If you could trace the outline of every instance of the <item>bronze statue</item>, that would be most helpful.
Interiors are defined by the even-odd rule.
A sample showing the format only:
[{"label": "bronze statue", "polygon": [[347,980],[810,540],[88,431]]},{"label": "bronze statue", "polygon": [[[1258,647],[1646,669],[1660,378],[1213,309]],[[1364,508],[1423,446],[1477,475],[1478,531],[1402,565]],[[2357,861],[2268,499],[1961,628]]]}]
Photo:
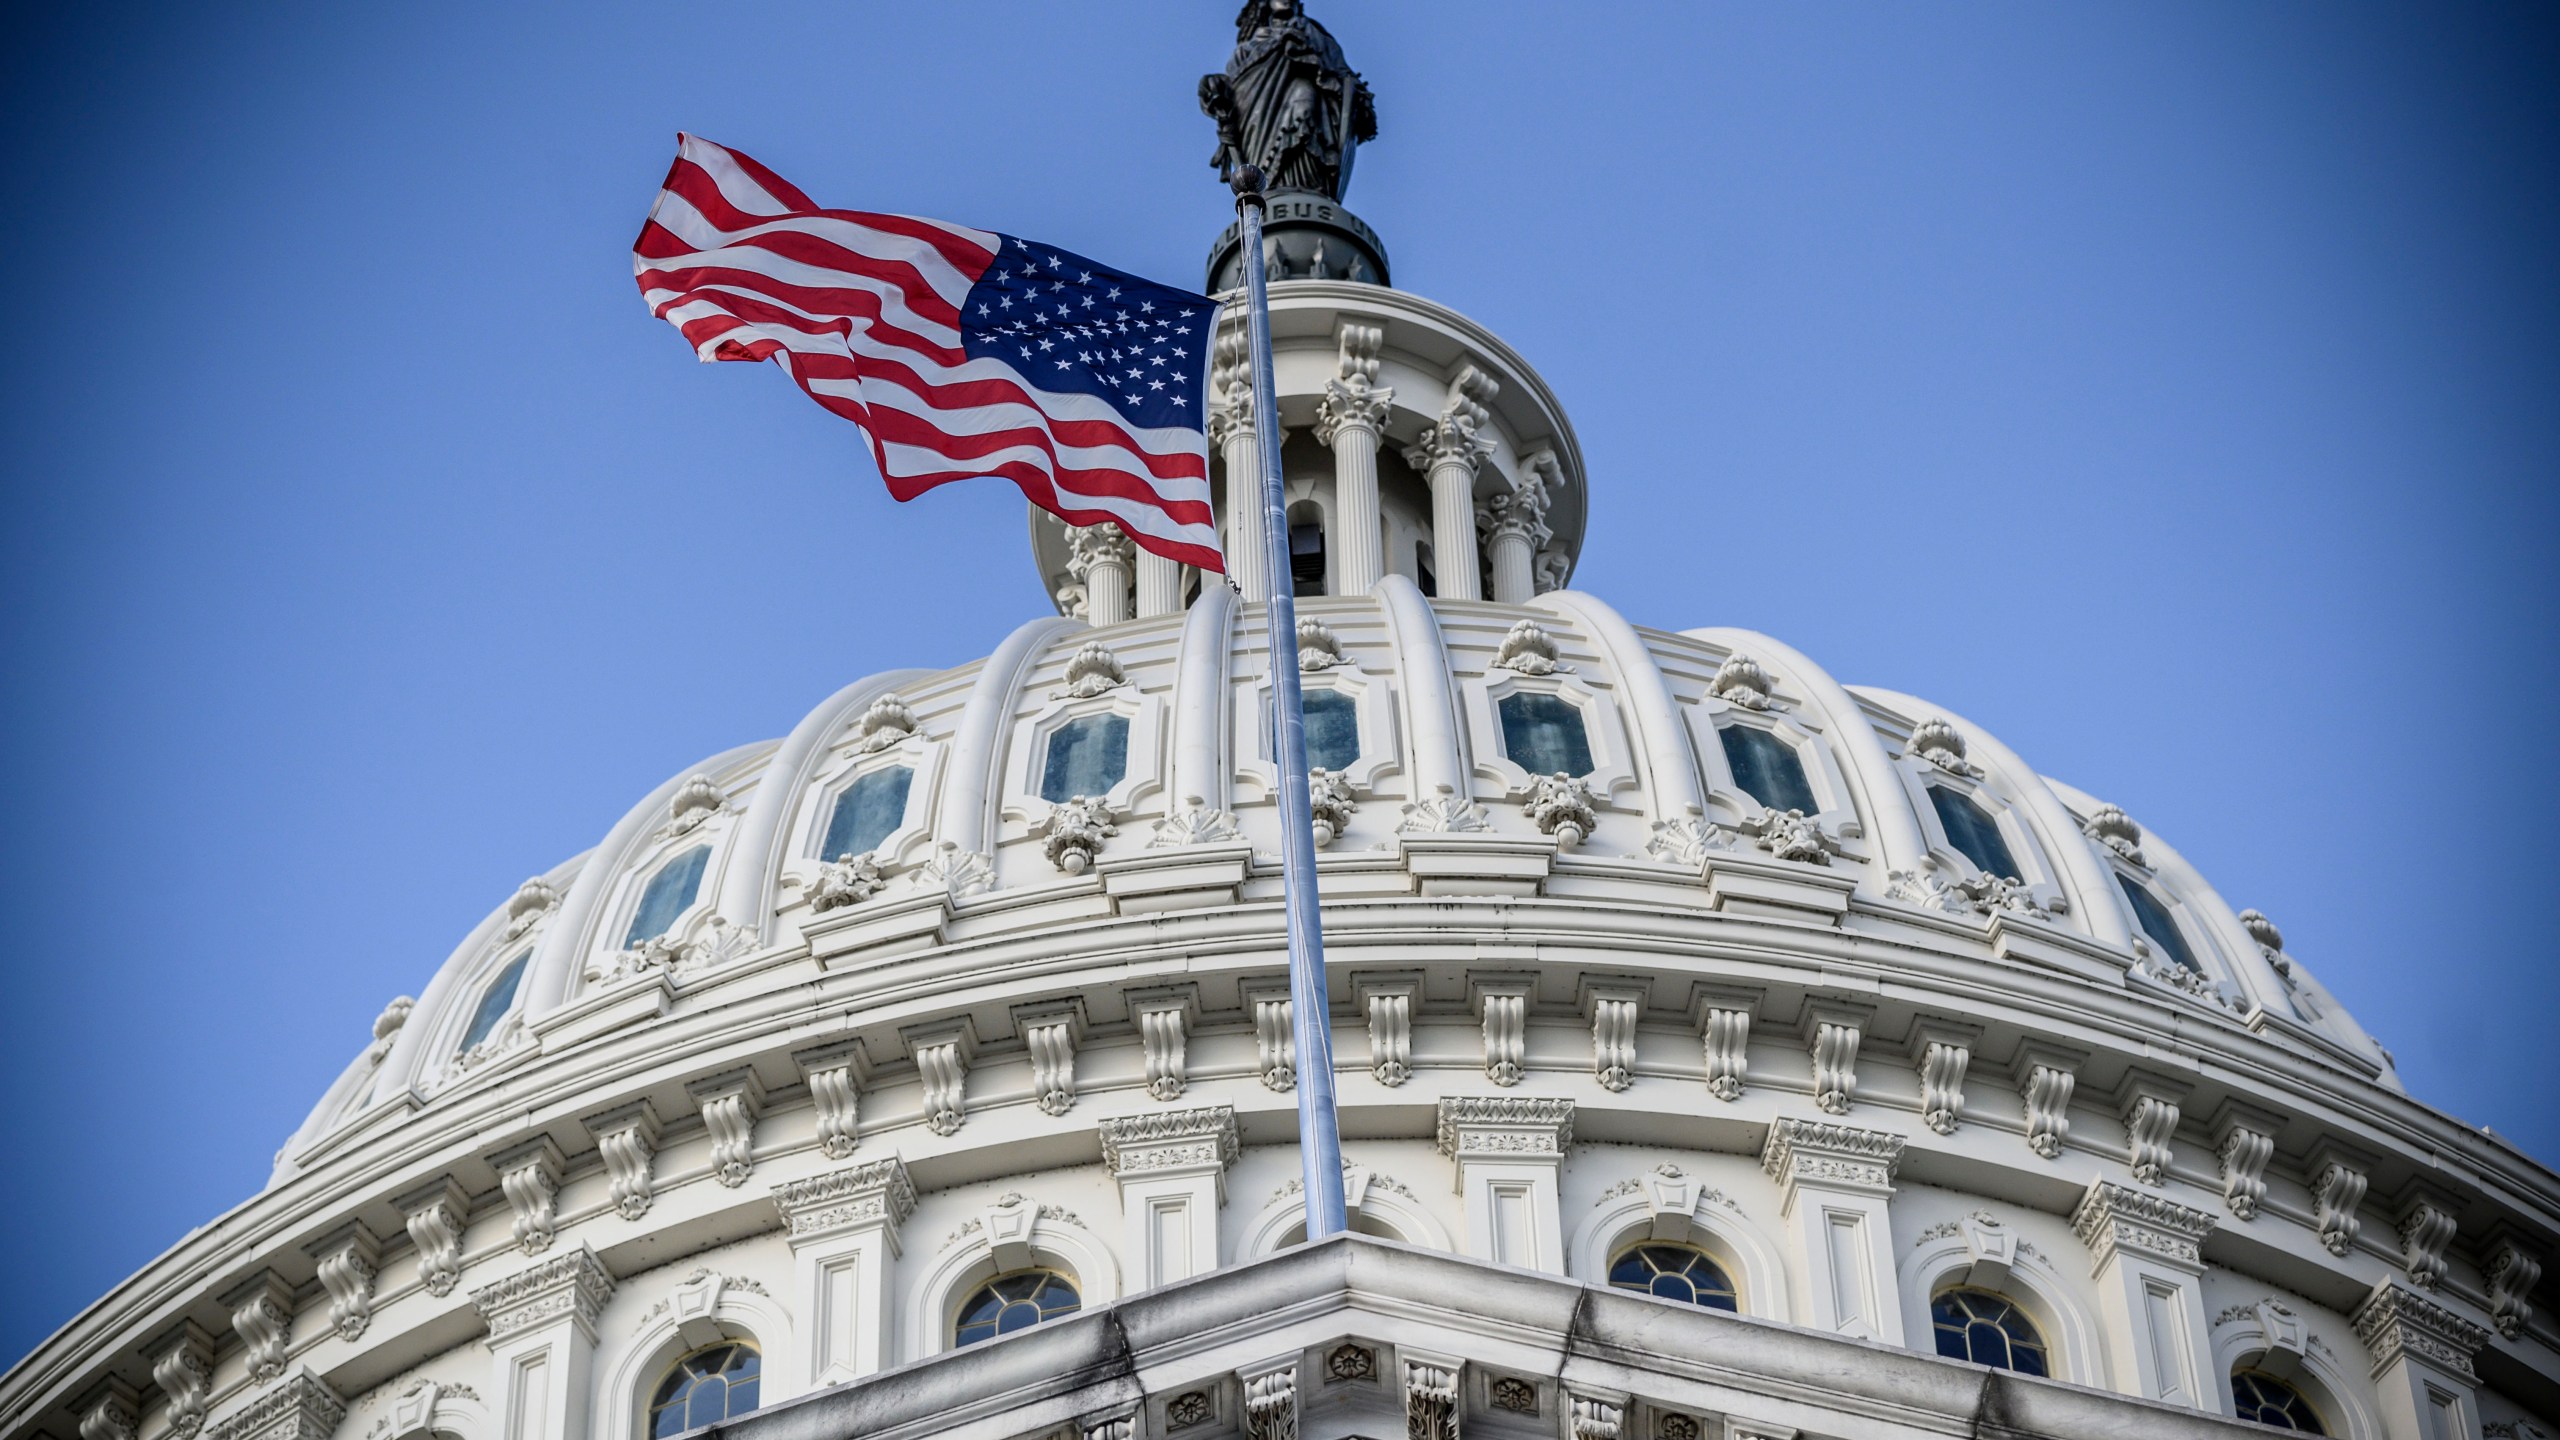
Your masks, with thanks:
[{"label": "bronze statue", "polygon": [[1357,145],[1375,138],[1377,128],[1373,97],[1359,75],[1348,67],[1338,43],[1293,0],[1248,0],[1237,17],[1238,44],[1223,74],[1204,75],[1200,84],[1200,105],[1218,126],[1219,146],[1212,163],[1224,181],[1247,163],[1261,167],[1269,189],[1310,191],[1343,200]]}]

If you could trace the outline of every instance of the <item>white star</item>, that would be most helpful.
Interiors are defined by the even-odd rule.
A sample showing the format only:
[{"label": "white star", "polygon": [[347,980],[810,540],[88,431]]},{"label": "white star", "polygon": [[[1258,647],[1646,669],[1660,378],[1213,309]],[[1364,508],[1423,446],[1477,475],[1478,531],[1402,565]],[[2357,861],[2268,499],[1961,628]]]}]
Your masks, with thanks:
[{"label": "white star", "polygon": [[1179,408],[1187,405],[1187,400],[1178,394],[1172,397],[1172,403]]},{"label": "white star", "polygon": [[1062,304],[1058,307],[1057,316],[1061,319],[1071,318],[1071,311],[1068,306]]},{"label": "white star", "polygon": [[1107,292],[1107,298],[1115,301],[1119,299],[1121,294],[1120,287],[1115,286],[1109,288]]},{"label": "white star", "polygon": [[1079,271],[1078,280],[1079,284],[1090,283],[1093,277],[1091,270]]},{"label": "white star", "polygon": [[1019,348],[1022,357],[1027,359],[1032,357],[1033,352],[1030,346],[1023,346]]},{"label": "white star", "polygon": [[1158,379],[1151,382],[1149,387],[1151,391],[1162,391],[1165,387],[1165,381]]},{"label": "white star", "polygon": [[1051,339],[1044,338],[1039,341],[1039,349],[1044,352],[1051,350],[1055,344]]},{"label": "white star", "polygon": [[1052,270],[1063,270],[1063,258],[1054,253],[1048,257],[1046,262]]},{"label": "white star", "polygon": [[1009,310],[1013,302],[1011,296],[1000,296],[998,303],[1000,307]]},{"label": "white star", "polygon": [[1155,307],[1151,301],[1146,301],[1141,303],[1139,309],[1141,314],[1152,314]]},{"label": "white star", "polygon": [[1094,306],[1096,302],[1094,297],[1088,294],[1082,297],[1081,302],[1084,307],[1089,309]]},{"label": "white star", "polygon": [[1142,378],[1143,372],[1136,368],[1132,368],[1127,371],[1128,378],[1134,379]]},{"label": "white star", "polygon": [[1062,370],[1068,370],[1072,369],[1072,362],[1062,358],[1057,361],[1058,368]]},{"label": "white star", "polygon": [[982,301],[977,307],[978,312],[981,316],[985,316],[991,313],[990,307]]}]

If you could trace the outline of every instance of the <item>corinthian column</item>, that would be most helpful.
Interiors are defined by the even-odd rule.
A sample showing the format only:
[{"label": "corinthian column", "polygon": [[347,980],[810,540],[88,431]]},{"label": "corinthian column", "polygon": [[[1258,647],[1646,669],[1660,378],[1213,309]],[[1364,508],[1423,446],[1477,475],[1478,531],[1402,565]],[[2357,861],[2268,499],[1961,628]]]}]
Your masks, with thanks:
[{"label": "corinthian column", "polygon": [[1218,396],[1207,427],[1210,441],[1221,448],[1224,460],[1229,527],[1226,560],[1230,576],[1248,602],[1268,602],[1271,592],[1267,571],[1260,486],[1261,472],[1252,401],[1249,340],[1241,324],[1220,336],[1213,352],[1213,390]]},{"label": "corinthian column", "polygon": [[1376,457],[1383,422],[1393,397],[1392,388],[1375,385],[1383,327],[1345,323],[1340,330],[1340,377],[1329,381],[1318,405],[1318,437],[1333,449],[1335,462],[1334,533],[1328,537],[1329,558],[1334,572],[1333,594],[1365,595],[1384,574]]},{"label": "corinthian column", "polygon": [[1182,610],[1182,565],[1178,562],[1152,553],[1142,552],[1137,557],[1137,612],[1141,618],[1177,614]]},{"label": "corinthian column", "polygon": [[1553,536],[1545,520],[1551,501],[1542,472],[1535,464],[1525,464],[1506,494],[1499,495],[1478,511],[1477,518],[1487,533],[1495,600],[1508,604],[1524,604],[1535,595],[1534,561],[1537,550]]},{"label": "corinthian column", "polygon": [[1087,621],[1097,627],[1128,621],[1132,565],[1136,552],[1134,544],[1116,525],[1106,524],[1069,529],[1070,554],[1067,569],[1085,589]]},{"label": "corinthian column", "polygon": [[1475,530],[1474,479],[1478,467],[1492,450],[1486,404],[1498,391],[1498,382],[1471,365],[1461,366],[1440,417],[1405,454],[1409,464],[1426,473],[1433,503],[1435,579],[1440,598],[1475,600],[1481,598]]}]

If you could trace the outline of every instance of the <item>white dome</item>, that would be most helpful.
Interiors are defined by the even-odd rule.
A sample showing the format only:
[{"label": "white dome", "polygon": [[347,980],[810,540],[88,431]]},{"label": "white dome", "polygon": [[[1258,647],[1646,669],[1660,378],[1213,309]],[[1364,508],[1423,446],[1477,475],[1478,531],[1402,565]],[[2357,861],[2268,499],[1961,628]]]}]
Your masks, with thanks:
[{"label": "white dome", "polygon": [[[1699,909],[1703,867],[1754,877],[1749,910],[1817,923],[1852,915],[1969,941],[2037,976],[2168,1009],[2177,1028],[2214,1027],[2396,1088],[2387,1056],[2295,959],[2265,944],[2169,844],[2089,794],[2042,778],[2000,741],[1938,705],[1873,688],[1848,689],[1782,641],[1731,628],[1640,632],[1594,596],[1558,591],[1524,607],[1427,600],[1393,577],[1373,597],[1302,600],[1299,613],[1324,635],[1303,653],[1310,687],[1351,697],[1361,754],[1343,773],[1357,808],[1320,860],[1330,876],[1372,873],[1397,853],[1410,806],[1451,795],[1476,812],[1463,826],[1524,856],[1525,892],[1565,900],[1584,887],[1662,886],[1661,903]],[[965,906],[986,912],[1081,893],[1110,894],[1112,877],[1165,856],[1189,802],[1226,817],[1253,855],[1227,883],[1249,897],[1274,885],[1278,815],[1257,719],[1266,703],[1259,612],[1216,590],[1186,615],[1094,629],[1063,619],[1026,624],[988,661],[941,672],[898,671],[848,685],[802,719],[782,741],[738,747],[671,777],[631,809],[591,852],[535,879],[487,916],[431,979],[394,1039],[358,1059],[280,1156],[279,1175],[387,1099],[433,1107],[530,1043],[545,1019],[613,990],[642,887],[672,856],[709,847],[699,886],[666,935],[677,993],[716,989],[726,965],[809,939],[947,878],[944,850],[966,862]],[[1104,798],[1117,833],[1101,839],[1091,873],[1066,875],[1046,852],[1050,804],[1039,797],[1043,740],[1065,719],[1088,714],[1126,717],[1128,764]],[[1590,749],[1588,834],[1563,849],[1535,808],[1539,778],[1508,756],[1496,704],[1514,692],[1562,697],[1583,717]],[[865,902],[812,912],[827,819],[852,777],[899,767],[914,772],[897,825],[870,854],[885,884]],[[1781,860],[1755,822],[1769,808],[1739,784],[1718,734],[1729,723],[1776,735],[1794,750],[1815,800],[1813,848]],[[2020,884],[1991,886],[1936,813],[1929,788],[1972,798],[2003,836]],[[459,1045],[493,973],[532,956],[505,1022],[477,1047]],[[2146,934],[2127,887],[2155,897],[2187,952],[2184,964]],[[1099,652],[1109,667],[1085,688],[1070,682],[1069,665]],[[1415,881],[1426,892],[1466,893],[1469,880]],[[1922,728],[1953,748],[1915,745]]]}]

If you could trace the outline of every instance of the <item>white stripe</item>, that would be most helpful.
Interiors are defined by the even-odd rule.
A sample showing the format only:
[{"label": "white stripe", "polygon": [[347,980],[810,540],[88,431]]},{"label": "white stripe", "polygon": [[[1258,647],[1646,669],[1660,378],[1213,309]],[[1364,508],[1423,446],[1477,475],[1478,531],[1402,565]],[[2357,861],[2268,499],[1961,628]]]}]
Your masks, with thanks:
[{"label": "white stripe", "polygon": [[1051,418],[1109,423],[1128,433],[1140,449],[1156,454],[1205,453],[1203,429],[1194,426],[1144,427],[1133,425],[1120,410],[1098,397],[1082,392],[1057,392],[1044,389],[1009,362],[993,357],[977,357],[955,367],[889,342],[883,337],[857,332],[852,343],[857,355],[876,355],[911,366],[928,388],[965,381],[994,380],[1009,383],[1025,391],[1029,399]]},{"label": "white stripe", "polygon": [[[1163,510],[1144,501],[1109,495],[1093,495],[1059,489],[1058,499],[1072,508],[1103,512],[1148,536],[1217,549],[1216,531],[1213,526],[1173,522]],[[900,479],[973,470],[992,475],[992,466],[1013,459],[1022,459],[1045,471],[1045,457],[1035,450],[1022,453],[1001,452],[985,457],[952,458],[920,447],[884,442],[881,447],[888,473]]]},{"label": "white stripe", "polygon": [[[670,204],[658,223],[695,249],[688,254],[649,259],[645,268],[660,271],[694,265],[709,265],[764,276],[779,283],[803,287],[856,289],[879,295],[883,301],[883,318],[955,348],[959,345],[959,334],[949,323],[916,315],[903,286],[866,275],[791,259],[757,246],[722,244],[722,233],[688,203],[670,193]],[[777,295],[775,303],[789,304]]]},{"label": "white stripe", "polygon": [[[801,229],[873,258],[911,261],[933,287],[955,306],[973,284],[929,243],[907,236],[866,227],[842,214],[822,214],[793,210],[761,187],[726,150],[708,141],[691,141],[714,156],[687,151],[734,209],[747,214],[774,217],[771,222],[733,233],[731,238],[745,238],[775,228]],[[946,233],[992,253],[1001,252],[1002,236],[923,217],[899,216]],[[671,190],[662,193],[692,208]]]}]

